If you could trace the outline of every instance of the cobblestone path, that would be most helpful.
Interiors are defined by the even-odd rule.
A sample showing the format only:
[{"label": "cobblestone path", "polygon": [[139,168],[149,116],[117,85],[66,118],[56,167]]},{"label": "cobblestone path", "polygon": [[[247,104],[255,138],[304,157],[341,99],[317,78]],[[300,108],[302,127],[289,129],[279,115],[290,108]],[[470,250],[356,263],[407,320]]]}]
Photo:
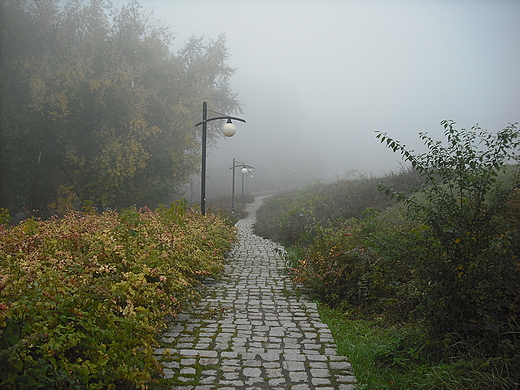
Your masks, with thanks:
[{"label": "cobblestone path", "polygon": [[338,355],[330,330],[320,319],[316,307],[285,275],[285,264],[280,252],[283,248],[271,241],[254,235],[252,231],[256,210],[264,199],[258,197],[254,204],[248,204],[249,218],[238,221],[239,238],[228,257],[225,273],[219,281],[207,285],[207,295],[200,304],[200,310],[190,314],[182,314],[164,335],[164,341],[169,348],[161,348],[156,351],[163,365],[166,378],[170,378],[172,389],[200,390],[227,389],[240,389],[349,390],[355,388],[355,378],[350,364],[346,358]]}]

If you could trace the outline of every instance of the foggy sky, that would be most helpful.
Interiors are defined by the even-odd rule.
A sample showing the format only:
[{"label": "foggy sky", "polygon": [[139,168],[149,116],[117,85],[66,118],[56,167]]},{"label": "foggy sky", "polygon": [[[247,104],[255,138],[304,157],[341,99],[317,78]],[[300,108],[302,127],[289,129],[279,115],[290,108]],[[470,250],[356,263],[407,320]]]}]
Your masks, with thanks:
[{"label": "foggy sky", "polygon": [[418,1],[262,0],[138,0],[142,5],[169,26],[176,36],[172,51],[178,50],[191,35],[214,39],[224,32],[230,56],[228,64],[238,70],[231,80],[232,88],[244,105],[243,117],[248,124],[237,123],[237,135],[220,143],[208,153],[208,192],[222,185],[221,173],[228,174],[233,159],[255,166],[254,177],[249,184],[277,176],[282,183],[298,179],[308,182],[316,178],[346,177],[351,171],[378,176],[400,168],[401,158],[387,149],[375,137],[375,130],[383,131],[415,150],[422,150],[418,132],[427,132],[436,139],[442,139],[441,119],[451,119],[457,122],[456,128],[469,128],[477,123],[485,129],[496,131],[520,119],[520,1],[474,1],[440,0]]}]

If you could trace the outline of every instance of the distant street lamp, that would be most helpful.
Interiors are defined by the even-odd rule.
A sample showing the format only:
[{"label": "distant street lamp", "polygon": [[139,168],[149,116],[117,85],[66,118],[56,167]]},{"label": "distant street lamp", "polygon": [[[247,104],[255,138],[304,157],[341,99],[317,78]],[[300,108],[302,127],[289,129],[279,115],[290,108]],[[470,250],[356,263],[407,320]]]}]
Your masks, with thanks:
[{"label": "distant street lamp", "polygon": [[235,158],[233,158],[233,166],[229,168],[233,170],[232,179],[232,214],[234,214],[235,196],[235,168],[243,168],[241,169],[242,177],[242,204],[244,201],[244,178],[245,174],[250,173],[251,173],[254,168],[253,166],[247,165],[243,163],[235,164]]},{"label": "distant street lamp", "polygon": [[228,137],[233,136],[236,132],[236,126],[232,123],[232,119],[240,121],[245,123],[246,122],[243,118],[234,117],[209,110],[210,111],[222,115],[217,117],[207,118],[207,102],[203,102],[203,120],[195,125],[195,128],[202,124],[202,157],[201,180],[201,211],[202,215],[205,215],[205,200],[206,178],[206,153],[207,123],[214,120],[221,119],[227,119],[227,121],[224,125],[222,129],[223,134]]},{"label": "distant street lamp", "polygon": [[[247,193],[248,189],[247,188],[247,175],[245,174],[250,174],[250,178],[253,178],[252,169],[248,169],[247,172],[244,172],[244,167],[242,170],[243,175],[242,176],[243,183],[242,181],[242,202],[244,202],[244,193],[248,194]],[[245,184],[245,193],[244,190],[244,182]]]}]

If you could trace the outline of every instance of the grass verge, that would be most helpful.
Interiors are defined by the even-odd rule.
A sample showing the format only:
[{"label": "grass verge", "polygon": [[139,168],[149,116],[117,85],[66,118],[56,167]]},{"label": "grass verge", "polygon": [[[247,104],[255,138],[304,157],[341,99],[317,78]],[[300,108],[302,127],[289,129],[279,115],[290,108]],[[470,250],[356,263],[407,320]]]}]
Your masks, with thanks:
[{"label": "grass verge", "polygon": [[402,390],[454,390],[519,389],[518,385],[502,374],[489,369],[489,361],[483,361],[466,356],[449,359],[445,359],[438,353],[438,349],[424,342],[425,338],[416,324],[407,324],[403,325],[389,324],[381,317],[364,318],[361,314],[331,308],[321,303],[318,308],[321,318],[330,328],[338,346],[338,352],[342,355],[348,357],[353,367],[358,383],[357,390],[397,389]]}]

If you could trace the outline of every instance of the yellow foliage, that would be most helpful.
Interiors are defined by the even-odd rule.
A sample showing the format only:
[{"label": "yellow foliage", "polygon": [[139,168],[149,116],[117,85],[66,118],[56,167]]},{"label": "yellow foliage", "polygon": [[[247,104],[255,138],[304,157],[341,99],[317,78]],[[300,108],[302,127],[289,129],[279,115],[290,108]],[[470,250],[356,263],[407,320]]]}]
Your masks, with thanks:
[{"label": "yellow foliage", "polygon": [[32,103],[30,107],[36,111],[43,111],[43,104],[46,98],[47,93],[49,89],[43,79],[38,77],[34,77],[30,79],[29,84]]},{"label": "yellow foliage", "polygon": [[67,186],[63,185],[58,187],[58,194],[56,202],[49,204],[48,208],[52,211],[58,215],[63,216],[69,211],[76,210],[79,203],[79,198],[74,190],[74,185]]}]

